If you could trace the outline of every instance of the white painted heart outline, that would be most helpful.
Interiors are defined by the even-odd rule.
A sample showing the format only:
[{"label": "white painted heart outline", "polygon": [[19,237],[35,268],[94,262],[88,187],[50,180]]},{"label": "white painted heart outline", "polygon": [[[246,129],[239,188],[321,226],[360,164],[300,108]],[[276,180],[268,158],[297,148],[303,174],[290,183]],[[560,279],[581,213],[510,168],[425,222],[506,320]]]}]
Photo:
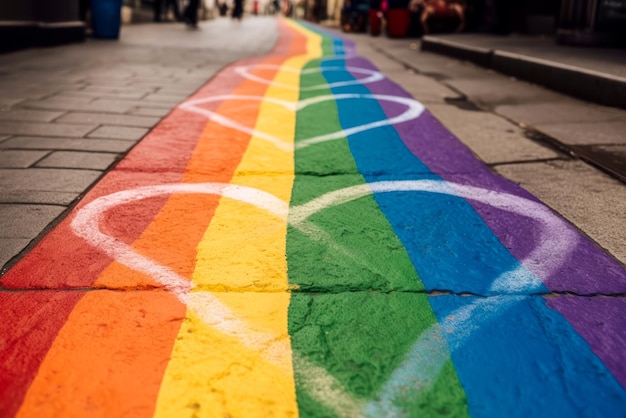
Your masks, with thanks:
[{"label": "white painted heart outline", "polygon": [[[301,149],[311,145],[342,138],[346,138],[351,135],[385,126],[391,126],[416,119],[424,112],[424,106],[419,102],[410,98],[389,95],[367,94],[339,94],[337,95],[321,95],[296,102],[292,102],[265,96],[231,95],[222,95],[190,100],[179,105],[180,109],[200,114],[217,123],[240,131],[264,140],[285,151],[293,151],[293,149]],[[405,105],[407,109],[399,115],[390,118],[372,122],[322,135],[304,139],[294,144],[272,135],[241,124],[216,112],[198,106],[203,104],[228,100],[233,101],[253,101],[274,103],[282,106],[289,110],[296,112],[309,106],[326,101],[347,100],[349,99],[360,99],[391,102]]]},{"label": "white painted heart outline", "polygon": [[[279,218],[288,219],[290,225],[306,233],[308,218],[324,209],[346,203],[374,193],[403,192],[423,192],[449,195],[475,201],[522,216],[538,220],[541,226],[540,245],[521,261],[539,276],[547,276],[563,264],[563,258],[569,254],[577,241],[577,237],[563,221],[539,203],[513,195],[470,186],[435,180],[405,180],[376,182],[349,187],[328,193],[301,205],[289,208],[287,203],[268,193],[258,189],[225,183],[183,183],[141,187],[136,189],[123,191],[100,197],[86,205],[78,211],[71,224],[74,233],[122,264],[152,277],[169,291],[175,294],[188,293],[192,288],[188,281],[173,271],[135,253],[129,245],[101,232],[99,226],[105,212],[116,206],[156,196],[175,194],[211,194],[229,198],[253,205]],[[506,286],[498,279],[492,289],[501,292],[516,292],[535,289],[541,282],[525,282],[521,288],[517,276],[514,283]],[[555,253],[560,256],[555,259]]]},{"label": "white painted heart outline", "polygon": [[[225,305],[209,292],[193,291],[193,284],[170,269],[136,252],[127,244],[101,232],[99,226],[104,217],[105,212],[119,205],[161,195],[198,193],[211,194],[238,200],[255,206],[282,219],[288,219],[289,224],[305,233],[310,229],[309,218],[323,209],[349,202],[374,193],[401,192],[422,192],[449,195],[486,204],[499,209],[537,220],[540,225],[539,245],[520,263],[538,274],[549,275],[565,262],[576,245],[578,237],[566,223],[541,204],[518,196],[465,185],[433,180],[407,180],[403,181],[385,181],[353,186],[328,193],[299,206],[289,208],[287,203],[266,192],[248,187],[223,183],[186,183],[149,186],[118,192],[97,198],[79,210],[70,224],[73,232],[116,261],[132,269],[149,275],[174,295],[208,325],[225,334],[236,338],[249,348],[259,351],[263,357],[280,367],[290,348],[284,340],[261,330],[256,329],[240,319]],[[433,325],[418,338],[405,361],[384,386],[377,399],[368,403],[347,393],[339,382],[324,369],[314,364],[299,353],[293,352],[293,360],[308,374],[302,377],[305,388],[321,402],[341,416],[379,416],[380,411],[393,411],[393,394],[404,385],[406,379],[418,375],[423,383],[433,382],[455,347],[446,345],[447,332],[464,330],[464,334],[455,343],[459,344],[479,325],[468,322],[473,311],[484,310],[491,312],[491,318],[516,300],[514,296],[506,306],[497,299],[486,301],[480,300],[451,313],[450,318],[458,318]],[[492,288],[510,292],[531,291],[542,283],[535,278],[519,284],[520,275],[513,271],[504,273],[494,281]],[[431,358],[427,371],[413,363],[423,358]],[[438,353],[437,358],[433,358],[433,352]]]},{"label": "white painted heart outline", "polygon": [[[304,91],[309,91],[356,85],[373,83],[381,80],[385,78],[383,74],[377,71],[358,67],[320,67],[305,69],[299,69],[291,67],[268,64],[259,64],[255,65],[241,66],[234,67],[234,71],[238,74],[250,80],[264,84],[293,90]],[[264,78],[251,73],[254,69],[278,70],[303,75],[328,72],[348,72],[367,75],[367,77],[346,81],[328,83],[324,83],[312,86],[299,86],[282,83]]]}]

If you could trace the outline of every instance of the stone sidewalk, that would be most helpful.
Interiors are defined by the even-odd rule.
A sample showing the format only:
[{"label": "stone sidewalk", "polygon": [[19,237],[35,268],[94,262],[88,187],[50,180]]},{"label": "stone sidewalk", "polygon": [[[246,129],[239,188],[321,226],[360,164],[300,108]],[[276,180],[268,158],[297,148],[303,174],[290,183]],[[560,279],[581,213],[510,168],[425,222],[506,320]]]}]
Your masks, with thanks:
[{"label": "stone sidewalk", "polygon": [[[276,24],[270,17],[247,18],[241,23],[220,19],[204,23],[199,31],[189,31],[179,24],[152,24],[125,26],[118,42],[90,40],[85,44],[45,49],[34,49],[0,56],[0,87],[3,93],[0,99],[0,262],[5,271],[33,246],[101,176],[126,154],[141,138],[178,104],[200,87],[225,65],[241,58],[270,52],[277,37]],[[409,91],[431,111],[483,161],[496,172],[520,184],[570,221],[620,261],[626,263],[626,248],[623,237],[626,230],[626,189],[621,182],[558,147],[559,142],[625,154],[626,113],[622,110],[587,103],[457,60],[418,50],[415,40],[372,38],[366,35],[347,35],[358,44],[358,53],[373,61],[386,75]]]},{"label": "stone sidewalk", "polygon": [[421,43],[421,50],[432,51],[472,62],[484,67],[547,87],[585,100],[616,107],[626,108],[626,49],[602,47],[578,47],[557,44],[554,38],[522,35],[499,36],[488,34],[460,33],[462,34],[441,34],[424,36]]}]

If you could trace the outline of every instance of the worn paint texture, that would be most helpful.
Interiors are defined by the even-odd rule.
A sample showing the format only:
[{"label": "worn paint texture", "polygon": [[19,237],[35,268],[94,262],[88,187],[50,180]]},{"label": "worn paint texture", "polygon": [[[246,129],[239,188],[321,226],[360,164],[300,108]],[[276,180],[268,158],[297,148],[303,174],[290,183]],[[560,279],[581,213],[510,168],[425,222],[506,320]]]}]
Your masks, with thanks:
[{"label": "worn paint texture", "polygon": [[282,20],[280,39],[272,55],[241,61],[225,69],[166,118],[80,202],[71,215],[1,279],[0,304],[0,417],[387,417],[448,416],[503,417],[554,416],[623,417],[626,413],[626,297],[626,270],[525,190],[493,174],[419,103],[360,56],[349,41],[304,24]]}]

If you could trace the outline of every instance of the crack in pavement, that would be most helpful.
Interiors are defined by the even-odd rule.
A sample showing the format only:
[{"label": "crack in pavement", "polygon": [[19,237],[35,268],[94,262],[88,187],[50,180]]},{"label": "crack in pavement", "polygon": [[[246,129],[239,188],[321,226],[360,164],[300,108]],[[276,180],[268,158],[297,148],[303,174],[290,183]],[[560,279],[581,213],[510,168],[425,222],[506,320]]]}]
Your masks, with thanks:
[{"label": "crack in pavement", "polygon": [[[383,295],[398,294],[422,294],[430,297],[447,296],[489,298],[510,296],[515,297],[525,296],[550,298],[557,297],[595,297],[622,298],[626,297],[626,292],[604,293],[600,292],[588,293],[582,293],[567,291],[538,292],[528,293],[503,292],[488,294],[483,294],[465,291],[456,291],[443,289],[415,290],[398,289],[384,290],[369,288],[334,290],[330,289],[263,289],[235,288],[226,288],[222,286],[211,287],[203,286],[198,286],[189,293],[200,292],[241,294],[276,293],[284,293],[306,295],[335,295],[355,293],[375,293]],[[0,292],[13,293],[42,292],[94,292],[98,291],[121,292],[171,292],[162,286],[155,286],[144,285],[140,286],[114,287],[103,286],[99,287],[57,287],[7,288],[0,286]]]}]

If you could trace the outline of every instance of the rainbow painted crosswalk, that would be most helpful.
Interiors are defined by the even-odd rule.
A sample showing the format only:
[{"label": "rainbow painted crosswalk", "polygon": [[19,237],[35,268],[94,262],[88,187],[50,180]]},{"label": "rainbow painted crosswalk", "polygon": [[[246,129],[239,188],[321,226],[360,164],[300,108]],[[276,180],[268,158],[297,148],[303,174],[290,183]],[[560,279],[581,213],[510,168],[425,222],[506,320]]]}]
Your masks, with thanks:
[{"label": "rainbow painted crosswalk", "polygon": [[1,280],[0,304],[5,319],[0,336],[0,417],[221,417],[614,416],[626,415],[625,298],[591,296],[626,293],[626,270],[522,188],[492,174],[420,104],[358,54],[351,42],[311,26],[286,20],[280,22],[280,38],[272,55],[240,61],[227,68],[162,121],[114,170],[108,173],[71,214]]}]

